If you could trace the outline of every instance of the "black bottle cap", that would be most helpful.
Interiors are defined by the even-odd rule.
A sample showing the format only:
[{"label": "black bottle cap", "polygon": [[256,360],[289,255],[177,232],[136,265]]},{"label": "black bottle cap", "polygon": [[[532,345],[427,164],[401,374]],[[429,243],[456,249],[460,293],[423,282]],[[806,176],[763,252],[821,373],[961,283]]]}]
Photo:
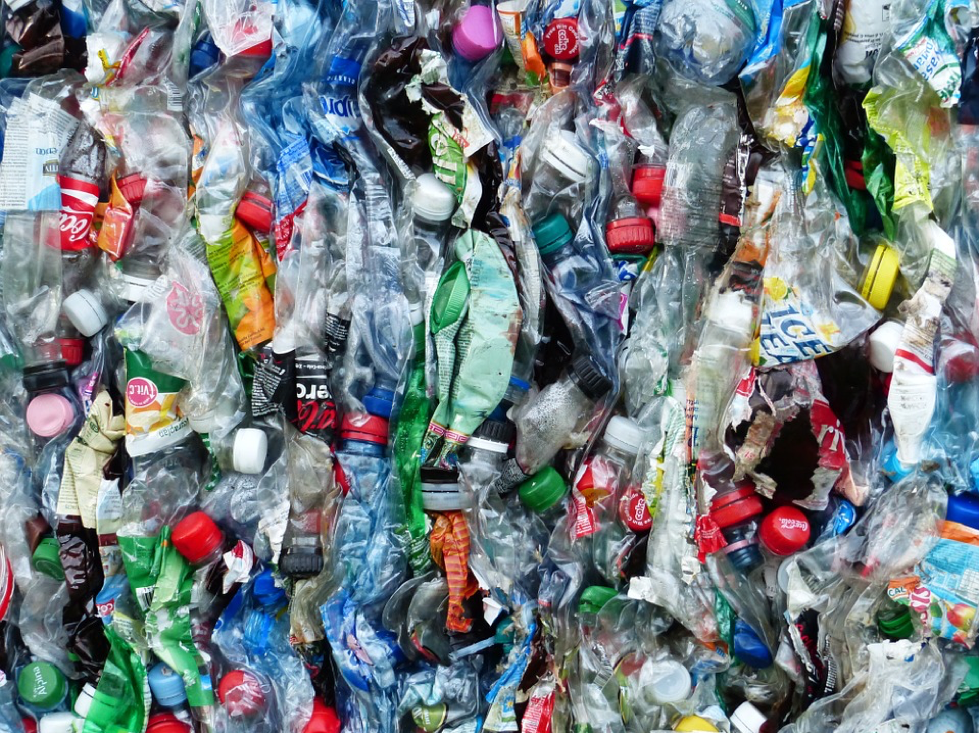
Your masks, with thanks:
[{"label": "black bottle cap", "polygon": [[319,574],[323,567],[323,560],[321,548],[297,546],[299,547],[289,547],[284,550],[279,562],[279,570],[288,577],[295,578],[306,578],[313,577]]},{"label": "black bottle cap", "polygon": [[503,443],[508,445],[512,440],[515,434],[515,425],[509,421],[485,420],[474,433],[472,437],[474,437],[493,442]]},{"label": "black bottle cap", "polygon": [[587,354],[582,354],[574,358],[569,369],[569,376],[584,394],[594,401],[598,401],[612,389],[612,382],[603,372],[592,356]]},{"label": "black bottle cap", "polygon": [[23,382],[25,389],[29,394],[61,389],[69,385],[69,376],[66,363],[60,360],[26,367],[23,373]]},{"label": "black bottle cap", "polygon": [[459,471],[452,469],[448,469],[437,467],[429,467],[425,466],[420,468],[420,476],[422,483],[437,484],[451,484],[458,483],[459,479]]}]

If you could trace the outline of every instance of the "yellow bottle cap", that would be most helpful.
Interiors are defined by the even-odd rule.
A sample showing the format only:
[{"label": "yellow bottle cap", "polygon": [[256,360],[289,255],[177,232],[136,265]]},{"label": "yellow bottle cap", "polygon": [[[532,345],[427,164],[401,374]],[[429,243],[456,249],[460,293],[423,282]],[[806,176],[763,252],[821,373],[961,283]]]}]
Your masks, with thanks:
[{"label": "yellow bottle cap", "polygon": [[861,288],[861,294],[876,310],[883,310],[886,306],[892,293],[899,271],[899,255],[893,248],[882,244],[877,247],[869,266]]},{"label": "yellow bottle cap", "polygon": [[703,718],[695,716],[687,716],[681,719],[674,728],[675,731],[698,731],[717,732],[718,730],[713,724]]},{"label": "yellow bottle cap", "polygon": [[761,349],[760,342],[760,338],[755,338],[752,342],[749,348],[749,356],[753,366],[758,366],[760,362]]}]

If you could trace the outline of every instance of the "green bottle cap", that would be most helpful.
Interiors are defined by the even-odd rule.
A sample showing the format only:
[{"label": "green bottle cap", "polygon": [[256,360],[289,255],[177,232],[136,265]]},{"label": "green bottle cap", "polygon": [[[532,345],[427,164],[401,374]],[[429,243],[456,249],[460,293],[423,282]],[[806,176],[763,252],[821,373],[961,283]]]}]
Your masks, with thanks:
[{"label": "green bottle cap", "polygon": [[10,77],[13,64],[13,57],[23,49],[18,44],[12,44],[4,49],[0,54],[0,77],[5,78]]},{"label": "green bottle cap", "polygon": [[914,632],[914,628],[909,609],[905,607],[883,609],[877,613],[878,628],[883,635],[892,639],[906,639],[912,636]]},{"label": "green bottle cap", "polygon": [[965,677],[958,690],[958,694],[957,703],[963,707],[970,707],[979,704],[979,657],[967,656],[962,657],[969,667]]},{"label": "green bottle cap", "polygon": [[520,485],[518,489],[518,495],[523,504],[533,511],[539,513],[543,513],[559,502],[567,492],[568,488],[562,476],[552,466],[547,466],[536,473]]},{"label": "green bottle cap", "polygon": [[617,592],[615,589],[603,586],[590,586],[584,590],[579,601],[579,613],[598,613],[605,604],[616,596]]},{"label": "green bottle cap", "polygon": [[27,704],[42,710],[49,710],[59,705],[66,696],[68,685],[66,678],[59,669],[49,662],[41,661],[36,661],[28,664],[20,672],[17,678],[18,693]]},{"label": "green bottle cap", "polygon": [[555,213],[548,216],[532,229],[540,254],[547,255],[563,247],[573,239],[573,234],[566,218],[560,213]]},{"label": "green bottle cap", "polygon": [[443,276],[434,294],[431,311],[431,331],[433,335],[457,321],[463,314],[470,292],[470,284],[464,264],[460,261],[456,261],[448,269]]},{"label": "green bottle cap", "polygon": [[52,537],[44,537],[32,554],[32,566],[35,571],[59,581],[64,580],[65,575],[60,558],[58,541]]}]

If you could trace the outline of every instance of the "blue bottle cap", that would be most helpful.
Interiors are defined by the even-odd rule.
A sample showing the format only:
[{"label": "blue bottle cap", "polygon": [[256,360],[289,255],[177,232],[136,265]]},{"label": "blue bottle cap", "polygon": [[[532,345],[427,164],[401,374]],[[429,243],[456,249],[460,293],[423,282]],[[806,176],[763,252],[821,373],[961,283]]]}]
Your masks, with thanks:
[{"label": "blue bottle cap", "polygon": [[274,620],[270,615],[258,610],[251,610],[246,614],[244,628],[244,645],[247,651],[255,655],[263,655],[268,651],[269,643]]},{"label": "blue bottle cap", "polygon": [[393,391],[375,386],[366,394],[363,400],[365,408],[370,414],[389,419],[393,409],[394,393]]},{"label": "blue bottle cap", "polygon": [[271,570],[266,569],[255,578],[253,586],[253,593],[257,602],[266,607],[274,607],[280,605],[286,595],[284,589],[275,585],[275,580]]},{"label": "blue bottle cap", "polygon": [[148,671],[148,682],[153,696],[161,706],[169,708],[180,707],[187,699],[185,687],[182,677],[161,661]]},{"label": "blue bottle cap", "polygon": [[974,529],[979,529],[979,498],[971,494],[962,494],[949,496],[947,508],[946,520],[968,526]]},{"label": "blue bottle cap", "polygon": [[758,669],[764,669],[773,665],[773,657],[767,646],[759,637],[750,626],[738,618],[735,624],[734,645],[734,653],[737,658],[748,666]]},{"label": "blue bottle cap", "polygon": [[845,499],[839,499],[839,502],[834,512],[831,520],[832,524],[832,531],[834,536],[842,535],[852,527],[856,520],[856,509],[852,503]]},{"label": "blue bottle cap", "polygon": [[899,461],[896,450],[893,445],[889,447],[890,452],[884,464],[883,470],[892,477],[892,481],[896,482],[911,474],[914,470],[914,466],[906,466]]},{"label": "blue bottle cap", "polygon": [[205,35],[192,49],[190,61],[190,73],[192,77],[198,73],[216,64],[220,58],[220,51],[209,35]]}]

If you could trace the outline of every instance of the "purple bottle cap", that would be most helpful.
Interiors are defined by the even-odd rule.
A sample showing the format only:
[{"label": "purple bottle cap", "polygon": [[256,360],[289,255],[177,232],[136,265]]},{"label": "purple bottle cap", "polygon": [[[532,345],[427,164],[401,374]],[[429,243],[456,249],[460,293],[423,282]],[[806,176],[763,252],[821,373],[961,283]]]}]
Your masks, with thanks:
[{"label": "purple bottle cap", "polygon": [[494,12],[491,7],[480,5],[473,5],[466,12],[453,30],[452,37],[453,49],[462,57],[471,62],[477,62],[489,55],[498,48],[502,40],[502,30]]}]

